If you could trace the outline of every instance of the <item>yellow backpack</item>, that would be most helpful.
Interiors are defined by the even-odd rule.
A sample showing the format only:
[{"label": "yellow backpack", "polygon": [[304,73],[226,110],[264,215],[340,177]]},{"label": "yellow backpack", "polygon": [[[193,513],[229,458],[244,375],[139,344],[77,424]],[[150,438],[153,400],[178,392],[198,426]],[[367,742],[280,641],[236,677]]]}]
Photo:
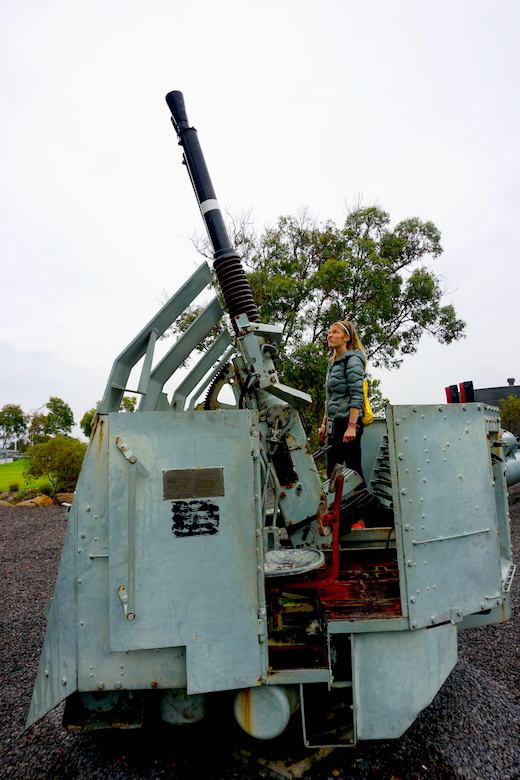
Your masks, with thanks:
[{"label": "yellow backpack", "polygon": [[364,426],[371,424],[374,420],[374,415],[370,403],[368,396],[368,383],[365,379],[363,382],[363,407],[362,409],[363,413],[362,422]]},{"label": "yellow backpack", "polygon": [[[362,422],[364,426],[370,425],[375,420],[374,415],[370,403],[368,396],[368,384],[367,380],[363,380],[363,403],[362,410],[363,414],[362,418]],[[350,356],[344,361],[344,366],[345,376],[346,378],[346,373],[347,363]]]}]

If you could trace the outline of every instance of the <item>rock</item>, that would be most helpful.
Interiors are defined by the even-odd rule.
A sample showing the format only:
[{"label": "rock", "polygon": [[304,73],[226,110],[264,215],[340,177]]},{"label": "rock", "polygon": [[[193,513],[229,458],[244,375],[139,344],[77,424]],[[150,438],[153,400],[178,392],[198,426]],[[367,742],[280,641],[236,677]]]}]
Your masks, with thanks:
[{"label": "rock", "polygon": [[54,497],[54,503],[60,505],[64,503],[71,504],[75,493],[57,493]]},{"label": "rock", "polygon": [[0,507],[9,507],[13,505],[10,502],[3,499],[0,499]]},{"label": "rock", "polygon": [[33,499],[31,500],[36,504],[34,505],[40,506],[53,505],[53,501],[49,496],[42,494],[37,496]]},{"label": "rock", "polygon": [[53,505],[53,500],[46,495],[40,494],[33,498],[21,502],[16,506],[35,506],[37,507],[49,505]]}]

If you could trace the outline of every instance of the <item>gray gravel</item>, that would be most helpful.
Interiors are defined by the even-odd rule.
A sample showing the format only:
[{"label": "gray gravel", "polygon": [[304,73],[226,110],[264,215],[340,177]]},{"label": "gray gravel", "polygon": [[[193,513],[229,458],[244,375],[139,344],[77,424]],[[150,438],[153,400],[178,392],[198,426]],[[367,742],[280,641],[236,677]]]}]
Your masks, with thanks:
[{"label": "gray gravel", "polygon": [[[146,731],[92,735],[67,734],[61,731],[61,706],[27,732],[24,727],[45,628],[42,607],[52,593],[66,521],[63,507],[0,509],[0,623],[2,639],[0,653],[0,776],[5,779],[42,780],[136,780],[141,777],[156,780],[258,778],[262,770],[243,766],[232,749],[238,742],[232,723],[214,716],[196,725],[175,729],[154,723]],[[508,624],[470,630],[460,635],[460,660],[437,697],[403,737],[394,741],[362,743],[353,749],[337,750],[306,775],[314,780],[333,778],[404,780],[434,778],[438,780],[512,780],[520,777],[520,576],[516,577],[512,588],[515,616]],[[520,559],[520,501],[511,506],[515,558]],[[520,498],[520,487],[516,486],[511,498]]]}]

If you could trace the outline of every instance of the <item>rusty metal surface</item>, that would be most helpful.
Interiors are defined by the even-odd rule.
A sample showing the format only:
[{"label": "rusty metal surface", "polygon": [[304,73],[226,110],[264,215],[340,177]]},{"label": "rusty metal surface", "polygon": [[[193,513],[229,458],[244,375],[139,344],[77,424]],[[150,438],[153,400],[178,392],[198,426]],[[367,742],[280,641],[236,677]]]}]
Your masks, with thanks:
[{"label": "rusty metal surface", "polygon": [[340,571],[337,582],[322,590],[317,594],[327,620],[359,620],[383,617],[397,617],[401,615],[401,603],[399,585],[399,574],[397,561],[390,560],[375,562],[358,562],[348,561],[349,555],[343,552]]}]

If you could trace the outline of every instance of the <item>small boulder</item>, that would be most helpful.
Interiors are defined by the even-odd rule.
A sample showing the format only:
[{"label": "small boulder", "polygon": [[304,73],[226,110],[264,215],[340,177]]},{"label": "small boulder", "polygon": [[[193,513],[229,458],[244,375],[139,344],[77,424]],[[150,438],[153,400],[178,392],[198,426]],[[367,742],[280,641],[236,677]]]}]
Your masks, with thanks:
[{"label": "small boulder", "polygon": [[73,493],[57,493],[54,497],[54,503],[59,505],[64,504],[71,504],[73,499],[74,495]]},{"label": "small boulder", "polygon": [[48,496],[44,494],[41,494],[32,499],[33,503],[37,506],[40,506],[53,505],[53,500]]},{"label": "small boulder", "polygon": [[45,495],[41,494],[33,498],[21,502],[16,506],[34,506],[38,507],[42,506],[51,505],[53,504],[53,500],[49,497]]},{"label": "small boulder", "polygon": [[12,505],[10,502],[3,499],[0,499],[0,507],[11,507]]}]

